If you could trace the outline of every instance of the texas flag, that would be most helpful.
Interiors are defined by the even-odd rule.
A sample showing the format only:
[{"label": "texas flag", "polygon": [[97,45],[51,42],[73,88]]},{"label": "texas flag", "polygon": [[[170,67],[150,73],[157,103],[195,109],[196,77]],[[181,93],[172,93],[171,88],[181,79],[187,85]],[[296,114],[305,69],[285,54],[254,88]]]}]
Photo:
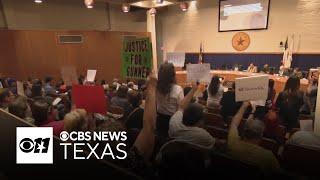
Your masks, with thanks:
[{"label": "texas flag", "polygon": [[293,59],[292,57],[294,45],[294,35],[292,35],[291,40],[291,42],[290,42],[288,37],[287,37],[284,48],[283,60],[282,60],[284,68],[288,69],[291,68],[291,64]]}]

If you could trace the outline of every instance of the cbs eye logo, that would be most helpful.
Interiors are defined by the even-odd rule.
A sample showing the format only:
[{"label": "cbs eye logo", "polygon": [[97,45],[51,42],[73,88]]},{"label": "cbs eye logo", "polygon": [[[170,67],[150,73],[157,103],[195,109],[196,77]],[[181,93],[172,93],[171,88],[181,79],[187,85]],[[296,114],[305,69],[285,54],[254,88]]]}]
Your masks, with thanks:
[{"label": "cbs eye logo", "polygon": [[48,151],[49,146],[50,138],[44,138],[46,139],[38,138],[34,140],[33,140],[29,138],[25,138],[20,141],[20,145],[19,146],[21,151],[25,153],[29,153],[33,151],[35,153],[47,153]]},{"label": "cbs eye logo", "polygon": [[53,162],[53,128],[51,127],[17,127],[16,130],[16,163],[19,164],[52,164]]}]

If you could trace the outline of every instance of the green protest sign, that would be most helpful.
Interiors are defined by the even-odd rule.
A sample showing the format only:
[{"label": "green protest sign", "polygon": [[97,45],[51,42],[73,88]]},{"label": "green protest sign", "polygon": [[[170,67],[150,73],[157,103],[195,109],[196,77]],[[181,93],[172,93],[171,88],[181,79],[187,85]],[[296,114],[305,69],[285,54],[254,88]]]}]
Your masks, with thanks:
[{"label": "green protest sign", "polygon": [[136,39],[124,40],[123,44],[122,55],[122,67],[121,72],[122,78],[135,79],[146,79],[152,67],[152,47],[151,43],[148,38],[144,38],[140,39]]}]

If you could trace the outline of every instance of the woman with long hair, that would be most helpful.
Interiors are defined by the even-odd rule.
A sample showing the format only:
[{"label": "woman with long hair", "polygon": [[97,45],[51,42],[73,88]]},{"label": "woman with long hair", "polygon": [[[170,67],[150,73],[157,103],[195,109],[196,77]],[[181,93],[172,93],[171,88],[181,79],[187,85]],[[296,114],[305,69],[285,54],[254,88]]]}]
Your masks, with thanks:
[{"label": "woman with long hair", "polygon": [[275,81],[273,79],[269,79],[268,88],[268,96],[266,102],[266,110],[272,109],[273,105],[274,105],[274,101],[276,94],[276,90],[274,88]]},{"label": "woman with long hair", "polygon": [[317,98],[318,86],[318,75],[314,75],[312,74],[309,79],[309,84],[304,95],[304,103],[303,107],[301,111],[301,113],[306,114],[310,114],[314,112],[315,112]]},{"label": "woman with long hair", "polygon": [[279,115],[282,121],[286,126],[289,130],[293,128],[297,128],[299,127],[299,123],[298,118],[300,113],[300,109],[303,104],[303,92],[299,90],[300,88],[300,80],[299,78],[295,76],[291,76],[287,81],[284,90],[279,95],[276,102],[276,106],[279,110]]},{"label": "woman with long hair", "polygon": [[163,137],[167,137],[168,133],[169,125],[169,121],[171,117],[178,109],[180,103],[183,99],[184,97],[184,93],[182,87],[176,84],[176,80],[175,71],[174,67],[172,63],[165,63],[160,66],[158,73],[157,92],[157,111],[158,115],[157,122],[157,131],[159,135]]},{"label": "woman with long hair", "polygon": [[221,86],[220,78],[217,76],[213,76],[207,90],[208,92],[207,106],[211,108],[219,108],[220,106],[220,101],[223,95],[224,91],[224,89],[222,85]]}]

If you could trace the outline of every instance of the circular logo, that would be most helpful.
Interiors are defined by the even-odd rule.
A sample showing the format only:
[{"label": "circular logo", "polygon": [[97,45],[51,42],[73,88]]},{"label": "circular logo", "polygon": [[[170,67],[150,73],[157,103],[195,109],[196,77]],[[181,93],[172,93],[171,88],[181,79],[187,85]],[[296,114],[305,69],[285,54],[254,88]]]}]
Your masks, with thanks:
[{"label": "circular logo", "polygon": [[65,141],[67,141],[69,139],[69,135],[68,132],[64,131],[63,130],[60,134],[60,140]]},{"label": "circular logo", "polygon": [[34,141],[29,138],[25,138],[21,140],[19,146],[21,151],[27,153],[31,152],[33,150],[34,146]]},{"label": "circular logo", "polygon": [[233,48],[238,51],[243,51],[247,49],[249,47],[250,43],[250,38],[248,34],[243,32],[239,32],[237,33],[233,36],[232,43]]}]

